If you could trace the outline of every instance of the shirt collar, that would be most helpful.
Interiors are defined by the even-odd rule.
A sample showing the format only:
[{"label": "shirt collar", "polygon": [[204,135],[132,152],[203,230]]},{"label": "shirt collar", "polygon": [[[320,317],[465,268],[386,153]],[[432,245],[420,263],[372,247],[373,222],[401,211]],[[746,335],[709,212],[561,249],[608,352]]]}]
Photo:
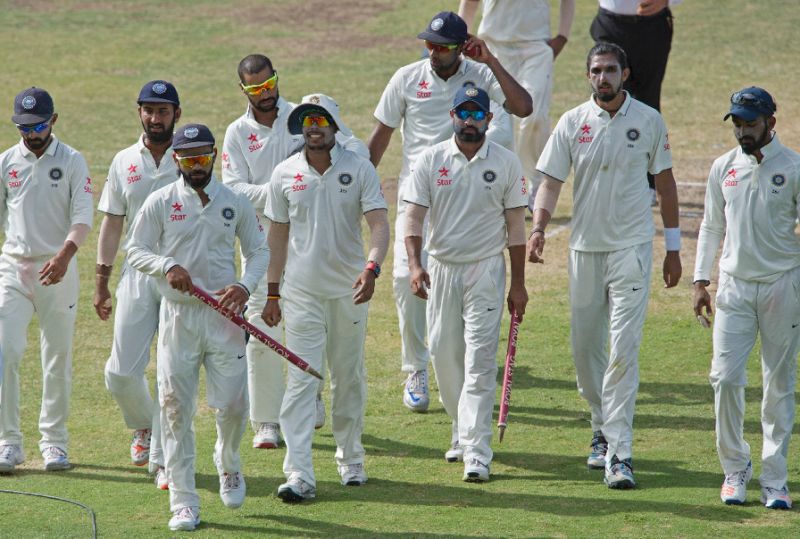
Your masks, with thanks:
[{"label": "shirt collar", "polygon": [[[451,156],[461,156],[466,160],[466,156],[462,153],[456,142],[456,138],[454,134],[449,140],[448,151]],[[489,142],[488,138],[484,138],[484,142],[480,147],[473,158],[487,159],[489,148]]]},{"label": "shirt collar", "polygon": [[[617,113],[624,115],[627,115],[632,99],[629,93],[625,89],[623,91],[625,98]],[[610,117],[610,114],[596,103],[594,96],[591,96],[589,100],[590,105],[594,114],[597,116],[601,116],[605,114]]]},{"label": "shirt collar", "polygon": [[[334,167],[343,154],[343,150],[337,140],[331,150],[330,149],[331,165],[330,169]],[[316,174],[316,170],[309,164],[307,160],[305,147],[304,146],[301,152],[300,150],[300,157],[305,166],[308,170],[312,171]]]},{"label": "shirt collar", "polygon": [[[50,143],[45,151],[43,155],[54,156],[59,142],[55,134],[52,134],[52,139]],[[31,156],[36,159],[35,154],[25,145],[24,140],[20,137],[19,145],[22,156],[27,159]]]},{"label": "shirt collar", "polygon": [[[213,172],[210,180],[203,190],[211,201],[215,199],[220,190],[221,185]],[[183,190],[184,194],[198,196],[195,190],[181,177],[181,181],[178,182],[179,186],[179,189]]]},{"label": "shirt collar", "polygon": [[[779,153],[782,147],[777,134],[773,130],[772,134],[772,138],[770,142],[761,148],[762,159],[761,163],[771,158]],[[737,156],[750,161],[754,164],[758,164],[756,157],[750,154],[746,154],[739,145],[737,148]]]},{"label": "shirt collar", "polygon": [[[456,72],[451,76],[448,80],[452,79],[458,75],[462,75],[466,72],[467,66],[467,60],[462,58]],[[443,80],[433,69],[430,63],[429,59],[425,61],[425,69],[430,76],[438,78],[439,80]]]},{"label": "shirt collar", "polygon": [[[289,114],[294,107],[294,105],[287,102],[284,98],[279,96],[277,102],[278,114],[276,119],[276,123],[280,119]],[[252,105],[249,101],[245,115],[246,119],[255,127],[264,128],[270,128],[258,122],[254,117]]]},{"label": "shirt collar", "polygon": [[[140,154],[151,153],[144,143],[144,133],[142,133],[137,141],[136,145],[135,145]],[[171,145],[164,151],[164,158],[172,158],[172,147]]]}]

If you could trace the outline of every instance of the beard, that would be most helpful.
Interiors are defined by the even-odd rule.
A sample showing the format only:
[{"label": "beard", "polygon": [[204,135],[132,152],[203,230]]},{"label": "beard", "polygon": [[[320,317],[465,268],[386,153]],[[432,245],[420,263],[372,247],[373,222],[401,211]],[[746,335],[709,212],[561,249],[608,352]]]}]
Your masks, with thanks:
[{"label": "beard", "polygon": [[609,93],[599,93],[598,89],[593,89],[593,95],[596,100],[607,103],[613,101],[619,94],[623,85],[621,84],[616,88],[611,87]]},{"label": "beard", "polygon": [[208,184],[211,178],[213,169],[213,163],[211,168],[207,171],[192,171],[187,173],[182,170],[179,171],[185,182],[191,187],[195,189],[200,189],[204,187]]},{"label": "beard", "polygon": [[488,129],[488,125],[481,128],[483,129],[473,126],[456,127],[455,130],[456,137],[461,141],[470,143],[482,141],[485,137],[486,132]]},{"label": "beard", "polygon": [[276,110],[277,106],[277,102],[279,98],[279,91],[276,90],[274,97],[268,97],[263,99],[259,99],[256,103],[252,103],[254,108],[261,112],[267,113]]},{"label": "beard", "polygon": [[761,136],[757,140],[750,136],[744,136],[737,139],[744,153],[750,156],[767,144],[771,139],[770,134],[770,130],[765,126],[764,130]]},{"label": "beard", "polygon": [[[174,119],[167,127],[162,124],[152,124],[148,126],[142,122],[142,126],[147,139],[151,142],[157,144],[164,144],[172,139],[175,122]],[[153,129],[153,125],[163,127],[163,129],[155,131]]]},{"label": "beard", "polygon": [[50,140],[49,134],[47,137],[41,139],[37,138],[28,138],[24,139],[25,144],[29,149],[33,151],[37,151],[43,149],[47,145]]}]

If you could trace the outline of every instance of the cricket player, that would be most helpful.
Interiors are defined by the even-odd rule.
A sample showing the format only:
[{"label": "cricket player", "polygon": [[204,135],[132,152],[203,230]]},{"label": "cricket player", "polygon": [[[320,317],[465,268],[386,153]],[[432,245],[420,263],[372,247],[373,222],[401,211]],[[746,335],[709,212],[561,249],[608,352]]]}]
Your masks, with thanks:
[{"label": "cricket player", "polygon": [[70,406],[72,346],[79,291],[79,279],[75,254],[91,230],[93,209],[92,186],[87,165],[81,154],[58,139],[52,132],[58,118],[51,95],[44,89],[32,87],[16,94],[12,119],[21,136],[19,143],[0,154],[0,220],[5,226],[5,239],[0,257],[0,348],[4,357],[2,381],[0,388],[0,472],[10,472],[25,460],[20,422],[19,368],[27,343],[27,328],[35,311],[39,319],[43,383],[39,429],[42,435],[39,445],[46,471],[69,469],[67,420]]},{"label": "cricket player", "polygon": [[[225,506],[234,508],[243,505],[246,489],[238,452],[247,417],[247,395],[244,333],[241,329],[188,294],[196,286],[220,296],[220,306],[240,314],[267,267],[269,253],[254,210],[246,197],[229,189],[214,178],[212,172],[217,153],[213,134],[203,124],[187,124],[177,130],[173,138],[173,157],[183,178],[156,191],[148,197],[134,223],[128,254],[129,265],[156,278],[162,298],[159,317],[158,360],[158,381],[165,460],[169,478],[170,504],[173,515],[169,522],[170,530],[193,530],[199,523],[200,500],[196,491],[194,474],[195,444],[192,423],[196,410],[200,365],[206,369],[208,405],[216,410],[217,440],[213,456],[219,474],[220,496]],[[235,241],[237,237],[248,263],[240,279],[235,278]]]},{"label": "cricket player", "polygon": [[[554,61],[567,43],[575,13],[575,0],[560,0],[558,34],[551,38],[550,0],[482,0],[482,16],[476,34],[485,41],[490,50],[530,93],[534,109],[530,116],[514,119],[515,150],[523,166],[523,172],[529,183],[529,205],[532,210],[536,192],[541,181],[541,175],[536,169],[536,163],[546,142],[550,132],[549,110],[552,93],[553,69]],[[480,0],[460,0],[459,14],[471,28]]]},{"label": "cricket player", "polygon": [[[377,122],[368,142],[372,162],[377,168],[395,129],[402,126],[403,148],[403,164],[398,180],[398,205],[395,228],[393,283],[401,337],[402,371],[408,374],[403,393],[403,403],[414,412],[425,412],[429,405],[427,366],[429,355],[425,342],[425,302],[411,293],[405,244],[405,211],[404,190],[413,172],[413,164],[425,149],[452,136],[452,126],[449,114],[456,91],[465,86],[475,86],[484,89],[492,100],[517,116],[526,117],[533,111],[530,94],[514,79],[480,39],[468,36],[466,23],[454,12],[441,12],[436,15],[420,35],[430,53],[429,57],[400,68],[392,77],[383,93],[374,114]],[[472,59],[462,59],[461,53],[469,55]],[[423,265],[427,256],[423,251]]]},{"label": "cricket player", "polygon": [[[305,148],[277,166],[270,181],[265,213],[270,221],[269,244],[273,254],[268,270],[268,294],[263,316],[267,325],[275,327],[285,316],[287,346],[319,371],[326,357],[330,374],[333,435],[337,446],[335,458],[343,485],[362,485],[368,480],[364,467],[365,452],[361,440],[366,402],[366,377],[364,354],[368,306],[389,242],[387,209],[376,170],[369,160],[343,148],[335,139],[335,133],[342,122],[336,102],[324,94],[312,94],[293,110],[288,120],[289,132],[304,136]],[[316,497],[316,483],[311,455],[314,421],[314,397],[318,382],[297,367],[291,365],[279,419],[287,448],[283,469],[287,481],[278,488],[278,496],[286,502],[298,502]],[[371,230],[368,260],[364,258],[361,227],[362,214]]]},{"label": "cricket player", "polygon": [[[524,281],[525,249],[525,209],[527,205],[527,188],[519,160],[514,153],[485,138],[491,118],[489,96],[483,89],[463,86],[456,94],[451,112],[454,137],[439,143],[424,152],[414,165],[413,175],[403,195],[407,204],[405,230],[412,292],[427,303],[427,318],[431,355],[442,402],[452,421],[450,450],[446,454],[447,460],[464,460],[464,481],[476,482],[488,481],[493,452],[490,447],[497,372],[496,355],[503,309],[506,269],[503,251],[508,244],[511,263],[511,283],[507,300],[509,312],[523,316],[528,299]],[[422,227],[427,210],[431,210],[426,249],[430,256],[427,271],[422,262]]]},{"label": "cricket player", "polygon": [[[143,85],[138,96],[138,114],[144,131],[137,142],[115,155],[97,208],[103,215],[98,242],[94,300],[95,311],[101,320],[108,320],[112,311],[109,281],[126,222],[130,232],[133,219],[150,193],[177,180],[179,176],[171,145],[174,127],[181,114],[179,95],[173,84],[164,80],[152,80]],[[123,266],[117,290],[117,311],[114,318],[114,338],[111,353],[105,368],[106,386],[120,407],[126,424],[133,432],[130,451],[132,463],[141,467],[149,462],[158,488],[168,489],[162,451],[158,404],[152,399],[145,373],[150,357],[150,348],[158,326],[158,312],[161,298],[154,277],[132,269],[126,260]],[[122,249],[126,248],[131,238],[127,237]]]},{"label": "cricket player", "polygon": [[632,460],[632,425],[639,380],[638,357],[649,293],[654,229],[646,173],[653,173],[659,195],[667,250],[663,265],[663,279],[667,288],[676,286],[681,274],[678,202],[666,126],[658,112],[631,97],[621,86],[629,75],[625,52],[615,44],[599,43],[587,55],[587,77],[594,92],[589,101],[563,114],[551,135],[536,167],[545,175],[535,201],[532,230],[527,247],[530,262],[541,263],[547,225],[555,209],[560,191],[572,165],[574,173],[572,229],[568,263],[571,312],[571,340],[579,393],[590,405],[593,436],[587,466],[605,469],[604,479],[609,488],[635,488]]},{"label": "cricket player", "polygon": [[800,190],[800,154],[782,145],[774,131],[776,103],[764,88],[749,87],[732,94],[729,112],[723,118],[731,117],[738,146],[717,159],[711,167],[706,191],[704,217],[700,227],[694,276],[694,314],[708,323],[703,313],[711,315],[711,300],[706,288],[710,283],[712,266],[720,241],[725,238],[721,257],[713,332],[713,355],[710,377],[715,397],[717,449],[725,476],[720,495],[725,504],[743,504],[746,500],[746,486],[752,475],[750,448],[743,435],[747,359],[760,332],[763,385],[761,416],[763,436],[761,479],[761,502],[769,509],[789,509],[793,505],[788,489],[787,455],[795,413],[796,362],[800,340],[800,300],[800,242],[795,234]]},{"label": "cricket player", "polygon": [[[287,101],[280,95],[278,74],[269,58],[260,54],[251,54],[242,59],[238,67],[240,87],[248,102],[246,112],[227,127],[223,146],[222,183],[247,196],[260,216],[265,205],[269,181],[274,167],[303,145],[303,136],[291,134],[287,127],[288,116],[296,105]],[[254,338],[247,345],[248,382],[250,401],[250,419],[254,431],[253,448],[276,449],[280,443],[279,416],[283,393],[283,370],[285,360]],[[261,313],[266,302],[266,275],[251,297],[247,308],[248,320],[278,342],[283,341],[281,325],[270,329],[261,318]],[[336,138],[343,146],[365,157],[369,155],[366,146],[345,126],[341,126]],[[325,406],[321,395],[322,387],[322,382],[317,396],[315,427],[320,428],[325,424]],[[268,230],[268,224],[265,228],[265,238]]]}]

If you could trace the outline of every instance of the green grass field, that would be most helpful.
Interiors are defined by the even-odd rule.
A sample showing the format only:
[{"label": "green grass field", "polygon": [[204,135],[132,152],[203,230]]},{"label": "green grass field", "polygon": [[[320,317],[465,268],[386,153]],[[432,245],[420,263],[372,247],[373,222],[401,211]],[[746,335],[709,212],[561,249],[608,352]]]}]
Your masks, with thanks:
[{"label": "green grass field", "polygon": [[[749,504],[729,508],[718,501],[721,473],[714,446],[713,394],[707,380],[712,334],[699,328],[691,312],[691,288],[697,218],[684,219],[684,278],[678,288],[666,291],[655,281],[640,359],[641,381],[635,424],[634,462],[639,486],[635,491],[611,492],[584,463],[590,437],[588,408],[577,394],[569,346],[566,282],[566,232],[548,240],[545,266],[528,267],[530,301],[520,337],[511,414],[504,444],[494,443],[493,481],[482,486],[461,482],[461,465],[448,465],[442,457],[449,440],[449,421],[433,393],[431,412],[414,416],[402,406],[399,343],[390,277],[382,278],[371,306],[368,341],[369,400],[364,437],[370,481],[364,488],[341,488],[333,460],[335,445],[328,425],[316,434],[314,447],[319,496],[314,503],[289,507],[276,497],[284,451],[250,450],[248,430],[242,452],[249,497],[241,510],[223,508],[211,456],[215,434],[212,414],[202,399],[196,422],[198,488],[202,498],[202,525],[194,536],[403,537],[791,537],[799,527],[798,511],[772,512],[759,505],[757,480],[751,483]],[[0,104],[6,122],[0,132],[0,149],[16,143],[18,134],[9,120],[15,93],[32,84],[50,90],[60,114],[57,136],[85,154],[95,180],[97,198],[113,154],[134,142],[140,131],[134,101],[144,81],[163,77],[175,83],[183,101],[183,120],[207,122],[221,142],[226,125],[243,112],[246,102],[237,88],[236,65],[245,54],[261,51],[271,57],[281,76],[281,94],[293,101],[310,92],[323,91],[338,99],[345,121],[365,140],[373,125],[372,113],[383,88],[394,70],[420,57],[421,45],[415,36],[439,9],[457,9],[457,0],[352,0],[324,1],[244,0],[57,2],[8,0],[0,3],[4,73]],[[735,144],[729,125],[721,122],[732,91],[751,84],[765,85],[778,100],[777,129],[784,144],[800,149],[800,134],[792,125],[799,117],[794,33],[800,18],[795,0],[688,0],[675,9],[675,37],[662,99],[679,182],[703,182],[713,159]],[[156,490],[146,472],[129,464],[129,432],[103,384],[103,369],[111,342],[111,324],[99,322],[91,305],[97,230],[79,254],[83,287],[75,343],[70,454],[74,469],[60,474],[44,473],[36,447],[41,381],[36,323],[32,324],[23,370],[22,421],[28,460],[12,475],[0,476],[0,489],[48,494],[78,500],[94,509],[101,537],[167,537],[168,494]],[[0,493],[0,537],[88,537],[92,529],[81,508],[39,498]],[[552,119],[588,98],[584,58],[591,44],[587,31],[597,3],[580,0],[569,43],[556,63]],[[751,358],[745,429],[758,474],[760,378],[758,359]],[[397,133],[379,171],[390,192],[400,165],[400,137]],[[790,489],[800,494],[798,441],[789,450]],[[692,212],[701,209],[702,189],[683,186],[679,192]],[[555,221],[565,223],[570,215],[569,196],[564,196]],[[655,261],[664,254],[661,237],[656,239]]]}]

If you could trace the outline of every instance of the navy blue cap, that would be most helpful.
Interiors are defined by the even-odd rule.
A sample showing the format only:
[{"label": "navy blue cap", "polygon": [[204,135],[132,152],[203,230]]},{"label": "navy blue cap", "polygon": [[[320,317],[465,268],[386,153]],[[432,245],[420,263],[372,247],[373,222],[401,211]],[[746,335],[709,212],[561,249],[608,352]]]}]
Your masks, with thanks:
[{"label": "navy blue cap", "polygon": [[465,42],[468,38],[467,24],[462,18],[455,13],[450,11],[444,11],[437,14],[430,22],[425,30],[416,37],[438,44],[460,44]]},{"label": "navy blue cap", "polygon": [[177,129],[173,136],[172,149],[177,150],[188,149],[206,146],[215,146],[215,140],[213,135],[208,127],[202,124],[193,123],[187,124]]},{"label": "navy blue cap", "polygon": [[754,121],[759,115],[771,116],[776,112],[777,107],[771,95],[763,88],[752,86],[741,90],[731,95],[731,106],[729,112],[724,116],[723,120],[727,120],[731,116],[736,116],[746,121]]},{"label": "navy blue cap", "polygon": [[490,112],[490,100],[488,94],[482,89],[472,86],[463,86],[457,91],[453,104],[453,109],[454,109],[467,102],[472,102],[479,106],[484,112]]},{"label": "navy blue cap", "polygon": [[49,120],[54,115],[54,106],[52,98],[46,90],[35,87],[31,87],[21,92],[15,97],[14,108],[14,114],[11,119],[16,125],[35,125]]},{"label": "navy blue cap", "polygon": [[178,92],[172,83],[162,80],[154,80],[146,83],[140,91],[137,103],[141,105],[143,103],[170,103],[180,107]]}]

